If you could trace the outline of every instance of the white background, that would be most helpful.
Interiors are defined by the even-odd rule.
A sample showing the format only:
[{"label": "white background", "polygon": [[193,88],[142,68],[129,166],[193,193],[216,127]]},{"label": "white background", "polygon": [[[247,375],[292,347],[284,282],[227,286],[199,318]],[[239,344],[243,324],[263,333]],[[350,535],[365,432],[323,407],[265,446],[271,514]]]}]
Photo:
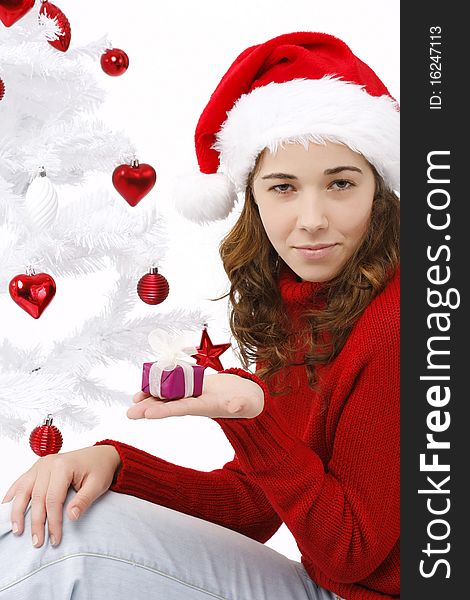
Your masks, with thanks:
[{"label": "white background", "polygon": [[[226,280],[218,255],[218,243],[237,218],[238,209],[224,222],[202,227],[183,222],[172,210],[169,200],[171,181],[180,174],[197,168],[193,140],[197,120],[221,77],[242,50],[283,33],[309,30],[330,33],[344,40],[358,56],[373,68],[395,98],[399,101],[399,1],[379,2],[372,0],[321,2],[313,0],[239,0],[232,2],[216,0],[165,2],[119,0],[93,1],[56,0],[55,4],[67,15],[72,28],[72,47],[106,36],[113,46],[124,49],[130,58],[130,67],[122,77],[108,77],[101,70],[97,59],[95,73],[109,93],[100,115],[113,128],[123,130],[137,145],[140,161],[152,164],[157,172],[157,185],[139,206],[157,203],[170,233],[170,243],[159,271],[170,281],[171,293],[167,300],[153,310],[164,312],[174,307],[199,308],[209,316],[209,332],[214,343],[230,341],[226,300],[215,303],[208,301],[226,290]],[[129,421],[122,407],[97,408],[97,426],[90,431],[78,432],[60,427],[64,436],[63,452],[90,445],[107,436],[132,444],[177,464],[204,470],[213,470],[232,458],[234,452],[217,424],[206,418],[186,417],[160,421]],[[50,307],[39,320],[34,321],[14,305],[6,293],[0,292],[0,314],[4,315],[0,336],[6,336],[24,346],[49,336],[57,340],[71,331],[76,322],[76,306],[80,302],[82,318],[100,311],[105,301],[111,279],[105,272],[95,276],[63,282],[60,306]],[[0,494],[4,494],[12,481],[36,460],[25,437],[17,442],[0,440]],[[132,394],[140,388],[141,367],[121,364],[102,373],[104,380]],[[301,556],[291,535],[284,526],[267,544],[292,558]],[[224,367],[239,366],[235,357],[229,350],[221,357]]]}]

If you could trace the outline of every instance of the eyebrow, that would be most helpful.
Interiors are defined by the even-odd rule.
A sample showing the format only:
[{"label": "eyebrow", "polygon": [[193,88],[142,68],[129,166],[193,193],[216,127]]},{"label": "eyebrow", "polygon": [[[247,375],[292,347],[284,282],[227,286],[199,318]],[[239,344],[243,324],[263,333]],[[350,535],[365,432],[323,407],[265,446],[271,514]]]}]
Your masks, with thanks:
[{"label": "eyebrow", "polygon": [[[324,170],[324,175],[329,175],[338,173],[346,170],[358,172],[358,173],[362,174],[362,170],[355,166],[339,166],[332,168]],[[295,175],[283,173],[271,173],[264,176],[260,179],[286,179],[295,180],[299,179]]]}]

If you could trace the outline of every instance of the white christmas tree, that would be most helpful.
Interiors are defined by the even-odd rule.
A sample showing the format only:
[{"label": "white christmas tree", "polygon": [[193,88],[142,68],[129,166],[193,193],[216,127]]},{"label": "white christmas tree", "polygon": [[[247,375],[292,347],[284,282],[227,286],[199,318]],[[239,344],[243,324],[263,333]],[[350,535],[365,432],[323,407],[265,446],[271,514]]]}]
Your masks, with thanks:
[{"label": "white christmas tree", "polygon": [[[129,404],[129,395],[104,385],[92,372],[98,365],[109,366],[124,359],[136,366],[149,358],[148,333],[156,327],[175,333],[198,330],[206,318],[196,310],[175,309],[164,313],[152,305],[144,315],[130,316],[137,304],[146,307],[136,294],[137,283],[150,267],[163,259],[168,236],[157,210],[157,200],[150,193],[139,206],[130,207],[112,186],[111,175],[119,164],[130,164],[138,151],[123,133],[112,131],[96,117],[97,109],[106,98],[97,75],[107,77],[97,66],[108,45],[104,39],[77,48],[73,43],[67,51],[59,51],[48,43],[63,33],[58,22],[43,15],[39,18],[37,4],[13,26],[6,27],[0,21],[0,93],[0,152],[0,295],[9,299],[9,282],[29,269],[50,275],[57,283],[58,292],[61,281],[100,272],[115,273],[115,285],[106,301],[70,335],[52,343],[20,348],[11,337],[0,342],[0,435],[18,439],[44,420],[48,412],[54,416],[54,425],[69,426],[78,431],[95,426],[97,421],[92,404]],[[18,322],[16,330],[24,340],[39,322],[18,306],[14,310]],[[59,292],[46,308],[44,316],[52,320],[59,298]],[[91,175],[105,174],[99,188]],[[0,340],[2,336],[2,317],[0,313]]]}]

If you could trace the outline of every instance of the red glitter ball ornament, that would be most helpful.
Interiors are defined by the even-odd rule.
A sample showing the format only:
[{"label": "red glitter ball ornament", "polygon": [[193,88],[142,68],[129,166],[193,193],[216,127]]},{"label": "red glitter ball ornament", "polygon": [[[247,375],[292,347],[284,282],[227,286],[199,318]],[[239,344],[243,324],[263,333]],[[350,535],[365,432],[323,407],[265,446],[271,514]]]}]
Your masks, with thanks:
[{"label": "red glitter ball ornament", "polygon": [[3,81],[0,77],[0,101],[4,98],[5,90],[5,86]]},{"label": "red glitter ball ornament", "polygon": [[62,447],[63,441],[62,435],[60,431],[56,426],[52,425],[52,415],[48,414],[43,425],[37,427],[31,432],[29,440],[31,449],[38,455],[41,456],[58,453]]},{"label": "red glitter ball ornament", "polygon": [[137,292],[142,301],[148,304],[155,305],[159,304],[165,300],[169,293],[169,285],[167,279],[158,272],[158,267],[151,267],[148,273],[143,276],[139,281],[137,287]]},{"label": "red glitter ball ornament", "polygon": [[129,65],[129,59],[127,54],[123,50],[116,48],[111,48],[106,50],[104,54],[101,57],[101,67],[105,73],[111,76],[120,76],[126,71]]}]

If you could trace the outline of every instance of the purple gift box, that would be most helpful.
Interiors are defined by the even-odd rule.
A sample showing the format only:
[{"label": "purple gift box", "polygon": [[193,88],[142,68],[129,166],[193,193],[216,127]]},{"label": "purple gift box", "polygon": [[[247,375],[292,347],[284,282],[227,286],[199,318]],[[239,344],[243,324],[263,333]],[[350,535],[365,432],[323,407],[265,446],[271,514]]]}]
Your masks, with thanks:
[{"label": "purple gift box", "polygon": [[[154,362],[147,362],[143,364],[142,381],[142,391],[161,398],[169,400],[177,400],[186,396],[186,384],[185,369],[178,365],[172,370],[161,370],[157,368]],[[195,397],[202,395],[203,382],[205,367],[200,365],[196,365],[188,364],[192,371],[193,383],[193,392],[189,395]],[[160,394],[158,395],[153,387],[152,382],[155,376],[159,377],[160,383]],[[154,364],[153,370],[151,375],[151,371]]]}]

